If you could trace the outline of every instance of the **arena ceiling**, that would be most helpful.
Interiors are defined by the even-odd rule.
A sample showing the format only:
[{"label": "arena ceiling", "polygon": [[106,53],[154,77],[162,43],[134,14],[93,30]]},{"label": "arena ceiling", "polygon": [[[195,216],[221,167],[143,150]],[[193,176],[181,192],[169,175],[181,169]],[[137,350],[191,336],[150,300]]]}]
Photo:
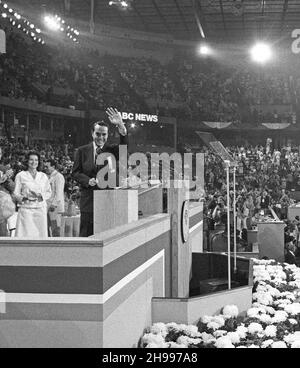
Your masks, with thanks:
[{"label": "arena ceiling", "polygon": [[[177,39],[196,40],[201,39],[201,29],[208,40],[221,41],[243,40],[261,37],[272,39],[281,39],[291,35],[291,31],[296,28],[300,28],[300,0],[128,0],[131,4],[130,8],[124,10],[117,6],[109,6],[109,0],[51,0],[47,1],[33,0],[26,0],[26,2],[36,9],[41,8],[62,14],[67,17],[89,22],[91,14],[91,3],[94,2],[94,15],[95,23],[115,26],[142,31],[167,34]],[[24,6],[24,0],[16,0],[12,3]]]}]

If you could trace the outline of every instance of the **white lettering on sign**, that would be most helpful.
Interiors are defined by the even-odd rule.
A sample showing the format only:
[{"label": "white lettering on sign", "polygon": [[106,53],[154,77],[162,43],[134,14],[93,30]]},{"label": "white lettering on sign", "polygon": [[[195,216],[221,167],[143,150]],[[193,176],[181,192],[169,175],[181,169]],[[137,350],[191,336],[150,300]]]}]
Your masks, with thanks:
[{"label": "white lettering on sign", "polygon": [[300,29],[297,29],[293,30],[291,35],[293,39],[294,37],[295,39],[292,43],[292,52],[295,54],[299,54],[300,52]]},{"label": "white lettering on sign", "polygon": [[135,114],[133,113],[122,112],[121,115],[123,120],[131,120],[147,122],[152,122],[157,123],[158,121],[158,116],[156,115],[152,115],[136,113]]}]

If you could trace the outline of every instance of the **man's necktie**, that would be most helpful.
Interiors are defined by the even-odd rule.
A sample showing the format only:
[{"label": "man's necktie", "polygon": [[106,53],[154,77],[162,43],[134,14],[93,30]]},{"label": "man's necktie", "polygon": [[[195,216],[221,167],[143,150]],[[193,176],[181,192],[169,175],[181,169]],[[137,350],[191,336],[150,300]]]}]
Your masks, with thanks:
[{"label": "man's necktie", "polygon": [[95,165],[97,165],[97,158],[102,152],[102,151],[101,147],[97,147],[96,151],[95,160]]}]

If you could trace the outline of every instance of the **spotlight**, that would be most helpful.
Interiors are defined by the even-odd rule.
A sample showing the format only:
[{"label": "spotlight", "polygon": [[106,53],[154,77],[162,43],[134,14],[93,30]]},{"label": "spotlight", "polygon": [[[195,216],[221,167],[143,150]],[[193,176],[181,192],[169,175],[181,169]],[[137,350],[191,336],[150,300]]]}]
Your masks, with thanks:
[{"label": "spotlight", "polygon": [[256,44],[251,48],[250,53],[253,61],[263,64],[270,60],[272,56],[272,52],[271,47],[267,44],[259,42],[259,43]]},{"label": "spotlight", "polygon": [[64,29],[62,26],[60,29],[63,33]]},{"label": "spotlight", "polygon": [[75,30],[74,32],[78,37],[79,33],[78,30]]},{"label": "spotlight", "polygon": [[41,33],[41,30],[37,28],[36,31],[37,33]]},{"label": "spotlight", "polygon": [[34,24],[30,24],[30,28],[33,29],[34,28]]},{"label": "spotlight", "polygon": [[36,37],[32,38],[35,40],[33,41],[36,41]]},{"label": "spotlight", "polygon": [[129,7],[128,6],[128,3],[125,1],[121,1],[121,6],[125,8]]},{"label": "spotlight", "polygon": [[64,20],[61,21],[64,25],[65,21]]},{"label": "spotlight", "polygon": [[44,19],[45,23],[49,29],[54,30],[52,31],[56,31],[60,29],[60,26],[57,20],[53,17],[49,16],[45,16]]},{"label": "spotlight", "polygon": [[18,27],[16,28],[20,29],[21,28],[21,24],[18,24]]},{"label": "spotlight", "polygon": [[12,23],[13,27],[16,23],[14,20]]},{"label": "spotlight", "polygon": [[33,32],[31,32],[31,36],[34,37],[35,35],[35,33]]},{"label": "spotlight", "polygon": [[75,42],[78,40],[75,38],[72,40]]},{"label": "spotlight", "polygon": [[44,45],[45,43],[44,39],[41,43]]},{"label": "spotlight", "polygon": [[6,13],[2,13],[1,15],[3,18],[7,18],[7,14]]},{"label": "spotlight", "polygon": [[130,127],[131,125],[131,128],[135,128],[136,124],[135,123],[131,123]]},{"label": "spotlight", "polygon": [[11,13],[13,12],[13,8],[12,10],[10,7],[8,11]]},{"label": "spotlight", "polygon": [[211,54],[212,52],[211,48],[208,46],[204,44],[200,46],[199,51],[200,55],[206,56]]},{"label": "spotlight", "polygon": [[8,6],[5,2],[3,6],[4,8],[8,8]]}]

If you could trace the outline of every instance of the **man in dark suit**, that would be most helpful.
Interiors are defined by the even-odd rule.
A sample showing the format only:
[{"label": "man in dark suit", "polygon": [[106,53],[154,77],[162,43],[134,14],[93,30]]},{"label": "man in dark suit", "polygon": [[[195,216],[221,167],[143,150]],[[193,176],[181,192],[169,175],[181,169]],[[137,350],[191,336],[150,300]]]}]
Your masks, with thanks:
[{"label": "man in dark suit", "polygon": [[[78,148],[75,155],[73,170],[73,176],[76,181],[78,181],[81,187],[80,210],[81,214],[80,233],[80,237],[87,237],[94,234],[93,223],[93,206],[94,190],[99,189],[97,185],[97,173],[100,168],[96,166],[97,156],[103,153],[109,153],[113,155],[118,162],[119,156],[119,145],[107,145],[108,133],[108,125],[102,121],[98,121],[93,124],[92,129],[92,134],[93,142],[87,145]],[[108,108],[106,112],[111,123],[118,127],[120,138],[120,145],[127,145],[127,130],[120,114],[116,109]]]}]

